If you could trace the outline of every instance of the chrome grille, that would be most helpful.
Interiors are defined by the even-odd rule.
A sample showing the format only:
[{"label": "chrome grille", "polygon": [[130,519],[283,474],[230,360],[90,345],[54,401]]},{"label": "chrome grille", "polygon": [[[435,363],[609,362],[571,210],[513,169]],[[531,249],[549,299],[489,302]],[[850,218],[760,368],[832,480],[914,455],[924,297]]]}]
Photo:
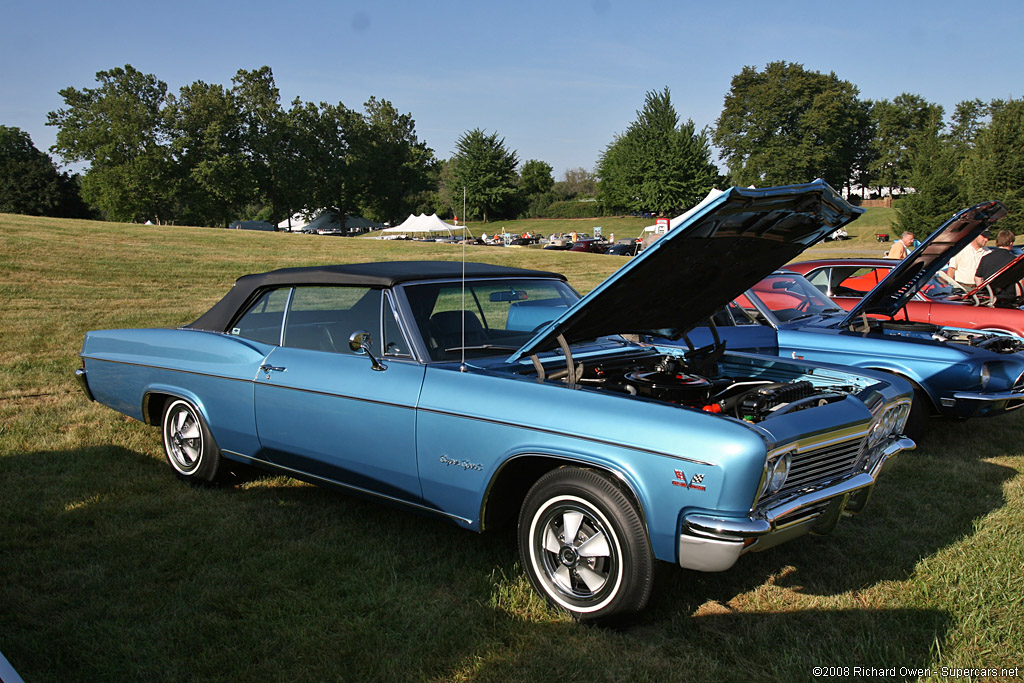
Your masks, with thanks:
[{"label": "chrome grille", "polygon": [[[770,497],[776,498],[799,492],[806,488],[823,484],[848,475],[852,473],[861,453],[861,448],[864,436],[832,443],[816,448],[793,451],[789,476],[781,489]],[[763,495],[762,500],[768,497]]]}]

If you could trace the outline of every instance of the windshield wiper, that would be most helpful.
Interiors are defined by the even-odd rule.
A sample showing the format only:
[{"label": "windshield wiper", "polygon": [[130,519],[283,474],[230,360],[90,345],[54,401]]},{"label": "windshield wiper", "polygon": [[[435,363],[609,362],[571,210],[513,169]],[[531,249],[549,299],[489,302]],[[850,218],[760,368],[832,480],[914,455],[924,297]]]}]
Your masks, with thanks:
[{"label": "windshield wiper", "polygon": [[521,347],[516,346],[512,346],[489,344],[481,344],[483,345],[450,347],[443,350],[447,353],[450,352],[461,351],[490,350],[490,349],[499,350],[514,351]]},{"label": "windshield wiper", "polygon": [[800,320],[812,317],[833,313],[842,313],[844,309],[838,308],[826,308],[814,313],[805,313],[789,319],[785,322],[791,322],[796,320]]}]

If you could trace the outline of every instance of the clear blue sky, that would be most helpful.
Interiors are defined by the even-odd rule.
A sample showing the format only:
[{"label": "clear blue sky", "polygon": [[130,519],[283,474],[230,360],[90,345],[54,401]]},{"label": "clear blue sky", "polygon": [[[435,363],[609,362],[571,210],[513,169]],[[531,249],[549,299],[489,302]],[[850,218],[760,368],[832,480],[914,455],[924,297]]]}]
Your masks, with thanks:
[{"label": "clear blue sky", "polygon": [[941,0],[825,2],[585,0],[521,0],[498,3],[481,0],[326,0],[293,2],[186,0],[167,3],[65,0],[0,0],[0,124],[22,128],[44,152],[54,143],[55,130],[45,125],[47,112],[62,108],[61,87],[95,88],[95,72],[129,64],[166,82],[171,93],[196,80],[227,85],[237,70],[271,66],[285,106],[296,96],[306,101],[338,103],[359,111],[372,94],[414,117],[418,135],[442,158],[450,157],[459,134],[475,128],[498,133],[521,160],[540,159],[553,165],[557,180],[568,167],[592,169],[605,146],[634,120],[647,92],[669,86],[677,112],[701,126],[713,126],[733,77],[747,64],[761,69],[770,61],[785,60],[853,82],[864,99],[890,99],[904,92],[918,94],[951,112],[958,101],[1024,96],[1024,2],[1017,0],[970,3]]}]

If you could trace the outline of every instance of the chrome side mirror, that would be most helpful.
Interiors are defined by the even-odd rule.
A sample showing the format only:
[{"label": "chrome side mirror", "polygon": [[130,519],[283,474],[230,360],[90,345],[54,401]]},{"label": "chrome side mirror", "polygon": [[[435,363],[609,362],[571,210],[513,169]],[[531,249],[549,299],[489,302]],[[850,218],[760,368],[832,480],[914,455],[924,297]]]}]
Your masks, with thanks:
[{"label": "chrome side mirror", "polygon": [[357,330],[350,335],[349,340],[349,347],[352,352],[361,355],[367,355],[372,362],[372,369],[376,371],[383,371],[387,369],[387,366],[383,365],[375,358],[370,350],[372,343],[372,338],[370,332],[363,330]]}]

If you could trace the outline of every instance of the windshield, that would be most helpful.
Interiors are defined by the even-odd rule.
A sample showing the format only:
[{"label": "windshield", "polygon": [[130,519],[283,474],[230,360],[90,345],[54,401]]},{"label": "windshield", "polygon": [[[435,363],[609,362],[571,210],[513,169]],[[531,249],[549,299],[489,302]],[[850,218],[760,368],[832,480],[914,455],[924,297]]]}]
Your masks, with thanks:
[{"label": "windshield", "polygon": [[801,275],[793,273],[775,273],[760,281],[735,302],[757,317],[758,313],[762,314],[774,325],[817,316],[844,312],[827,298]]},{"label": "windshield", "polygon": [[466,281],[464,299],[462,283],[454,282],[413,284],[403,287],[415,321],[431,359],[436,361],[457,360],[463,356],[476,357],[517,350],[534,336],[538,330],[578,301],[579,297],[569,286],[560,280],[526,279],[510,279]]}]

